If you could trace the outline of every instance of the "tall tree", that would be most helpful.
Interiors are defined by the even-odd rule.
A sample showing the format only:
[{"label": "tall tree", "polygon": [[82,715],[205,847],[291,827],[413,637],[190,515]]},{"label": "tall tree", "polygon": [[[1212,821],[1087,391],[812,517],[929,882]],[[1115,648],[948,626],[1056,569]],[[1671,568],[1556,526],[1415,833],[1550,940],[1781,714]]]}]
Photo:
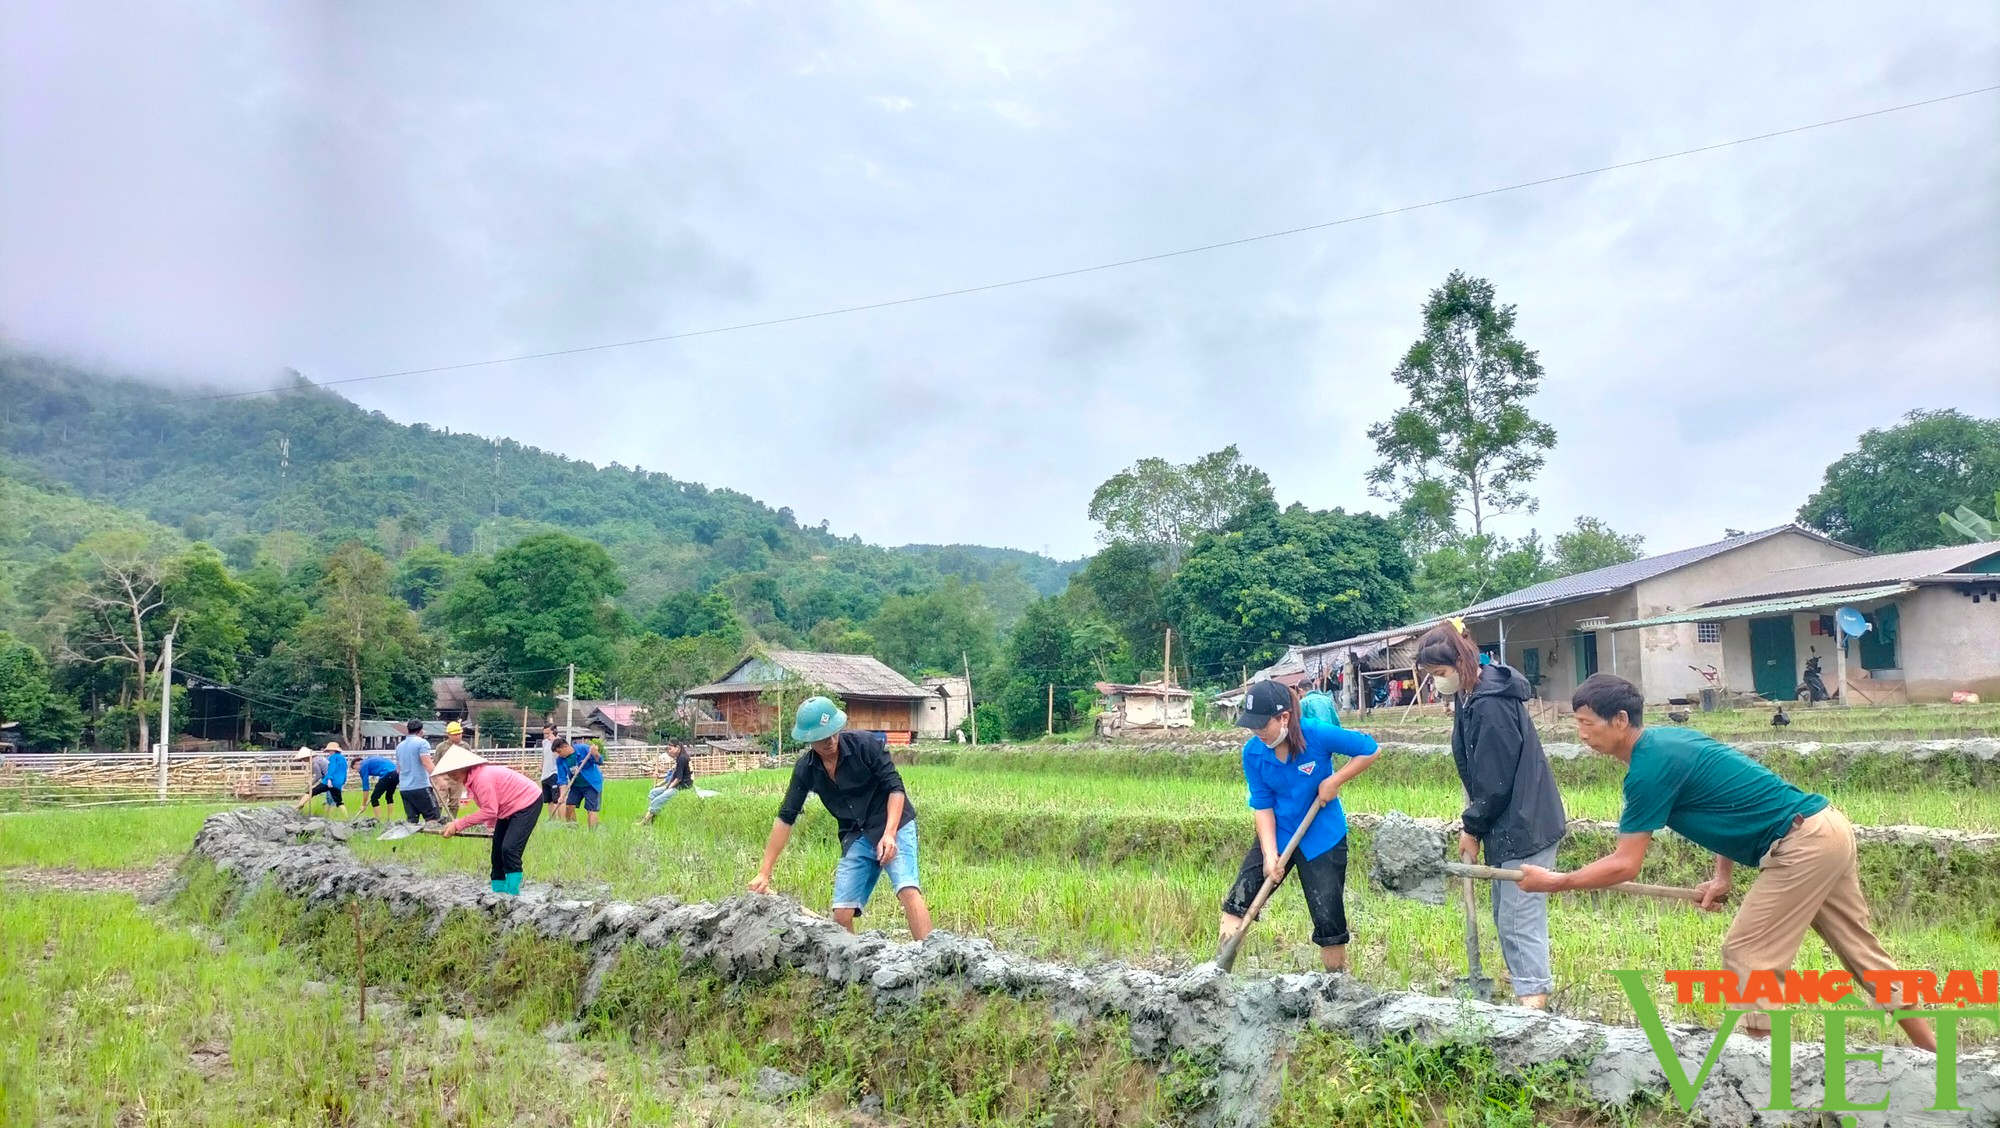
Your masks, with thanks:
[{"label": "tall tree", "polygon": [[1081,611],[1111,624],[1123,640],[1131,660],[1140,666],[1157,668],[1163,660],[1164,625],[1166,617],[1160,600],[1167,580],[1162,562],[1152,547],[1120,540],[1102,548],[1075,577],[1063,596]]},{"label": "tall tree", "polygon": [[514,674],[517,695],[548,696],[564,678],[564,668],[572,663],[587,671],[608,670],[615,656],[614,645],[625,629],[625,617],[611,601],[625,589],[617,567],[601,545],[566,534],[553,532],[528,537],[471,569],[449,590],[440,616],[463,650],[493,654]]},{"label": "tall tree", "polygon": [[1430,296],[1423,309],[1423,332],[1391,375],[1409,394],[1409,404],[1368,431],[1381,461],[1369,474],[1372,493],[1400,504],[1430,542],[1457,530],[1460,516],[1469,519],[1471,535],[1484,535],[1486,521],[1496,515],[1537,508],[1525,487],[1540,471],[1557,438],[1553,428],[1530,415],[1525,404],[1537,391],[1544,372],[1535,353],[1515,336],[1516,306],[1497,304],[1492,283],[1455,271]]},{"label": "tall tree", "polygon": [[349,542],[329,556],[317,593],[317,608],[298,627],[293,638],[298,655],[332,676],[318,679],[328,684],[339,706],[343,732],[350,744],[358,743],[365,702],[387,692],[396,672],[429,668],[432,656],[411,609],[390,593],[390,569],[384,557],[359,543]]},{"label": "tall tree", "polygon": [[1396,524],[1374,515],[1312,510],[1296,504],[1281,512],[1271,512],[1226,533],[1202,537],[1163,595],[1163,606],[1185,644],[1196,681],[1234,682],[1244,665],[1261,665],[1280,656],[1287,644],[1338,639],[1404,622],[1409,613],[1412,564]]},{"label": "tall tree", "polygon": [[120,706],[136,708],[138,748],[151,747],[150,693],[163,659],[161,638],[177,624],[162,621],[168,600],[163,588],[167,567],[150,542],[135,534],[112,533],[92,538],[80,545],[81,578],[55,610],[61,621],[55,628],[60,657],[66,661],[116,670]]},{"label": "tall tree", "polygon": [[998,696],[1007,736],[1025,738],[1045,731],[1052,697],[1056,731],[1066,731],[1079,721],[1092,697],[1091,683],[1104,676],[1100,669],[1108,652],[1118,646],[1117,636],[1107,623],[1075,615],[1059,597],[1045,597],[1030,604],[1009,636],[1004,660],[1005,678]]},{"label": "tall tree", "polygon": [[1243,462],[1234,444],[1185,464],[1174,464],[1160,458],[1144,458],[1099,485],[1087,509],[1089,517],[1102,526],[1098,538],[1105,543],[1124,541],[1145,546],[1157,553],[1169,574],[1176,570],[1188,548],[1201,533],[1222,529],[1246,509],[1272,500],[1272,489],[1266,473]]},{"label": "tall tree", "polygon": [[1550,564],[1548,579],[1577,574],[1636,560],[1642,555],[1645,537],[1638,534],[1620,534],[1598,517],[1580,516],[1571,530],[1557,535],[1554,541],[1554,557]]},{"label": "tall tree", "polygon": [[2000,487],[2000,419],[1983,419],[1948,409],[1909,412],[1897,426],[1866,431],[1860,438],[1856,449],[1833,462],[1825,470],[1823,485],[1798,510],[1798,520],[1834,538],[1876,552],[1896,552],[1941,546],[1955,541],[1938,517],[1973,499],[1982,499]]},{"label": "tall tree", "polygon": [[878,614],[866,626],[875,641],[874,655],[887,664],[913,677],[927,671],[955,671],[968,659],[977,671],[989,665],[997,651],[998,635],[990,609],[986,606],[980,588],[951,576],[942,586],[920,594],[892,596],[884,601]]},{"label": "tall tree", "polygon": [[727,670],[739,655],[741,646],[718,634],[701,634],[668,639],[647,631],[630,640],[623,646],[618,666],[621,694],[641,704],[647,726],[657,736],[686,735],[678,707],[684,691],[709,682]]},{"label": "tall tree", "polygon": [[24,746],[32,748],[62,748],[74,745],[82,734],[83,719],[73,703],[52,687],[48,663],[39,651],[4,630],[0,630],[0,725],[17,725],[18,739]]}]

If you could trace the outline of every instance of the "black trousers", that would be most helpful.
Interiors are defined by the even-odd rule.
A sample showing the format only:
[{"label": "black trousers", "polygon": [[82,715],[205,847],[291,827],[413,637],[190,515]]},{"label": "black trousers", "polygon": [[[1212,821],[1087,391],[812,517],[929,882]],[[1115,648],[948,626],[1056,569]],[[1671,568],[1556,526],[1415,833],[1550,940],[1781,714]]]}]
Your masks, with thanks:
[{"label": "black trousers", "polygon": [[[1347,862],[1347,838],[1312,860],[1301,860],[1296,853],[1286,874],[1297,872],[1313,923],[1312,941],[1322,947],[1345,945],[1351,941],[1344,906],[1344,887]],[[1236,879],[1222,905],[1223,913],[1240,918],[1245,914],[1265,881],[1262,846],[1253,844],[1245,857]]]},{"label": "black trousers", "polygon": [[368,798],[367,806],[372,807],[385,802],[393,803],[399,782],[399,773],[392,771],[379,778]]},{"label": "black trousers", "polygon": [[495,881],[503,880],[509,874],[521,872],[525,847],[538,821],[541,805],[535,804],[514,815],[498,819],[494,825],[491,859],[491,878]]},{"label": "black trousers", "polygon": [[426,818],[434,820],[440,817],[439,810],[435,795],[431,788],[425,787],[398,791],[404,807],[406,821],[414,823]]},{"label": "black trousers", "polygon": [[327,783],[322,782],[315,785],[309,794],[308,798],[315,797],[323,794],[329,796],[331,804],[336,807],[343,806],[342,789]]}]

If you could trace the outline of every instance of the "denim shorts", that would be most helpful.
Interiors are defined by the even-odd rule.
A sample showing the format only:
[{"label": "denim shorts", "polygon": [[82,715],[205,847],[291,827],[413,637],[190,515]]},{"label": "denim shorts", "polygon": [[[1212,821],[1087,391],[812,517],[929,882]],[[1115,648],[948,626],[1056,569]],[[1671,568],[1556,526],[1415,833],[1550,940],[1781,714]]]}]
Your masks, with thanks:
[{"label": "denim shorts", "polygon": [[[861,910],[871,896],[884,868],[876,861],[876,846],[864,837],[854,840],[842,856],[835,873],[831,908]],[[899,892],[906,888],[920,888],[918,873],[918,843],[916,822],[913,818],[899,830],[895,838],[897,854],[886,867],[894,891]]]}]

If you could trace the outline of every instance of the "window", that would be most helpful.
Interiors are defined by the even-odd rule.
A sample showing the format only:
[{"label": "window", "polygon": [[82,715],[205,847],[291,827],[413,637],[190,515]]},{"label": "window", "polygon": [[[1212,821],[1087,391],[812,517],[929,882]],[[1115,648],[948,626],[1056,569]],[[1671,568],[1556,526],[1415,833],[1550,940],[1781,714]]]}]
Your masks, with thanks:
[{"label": "window", "polygon": [[1721,642],[1722,623],[1716,622],[1702,622],[1697,624],[1697,641],[1701,643],[1710,644]]}]

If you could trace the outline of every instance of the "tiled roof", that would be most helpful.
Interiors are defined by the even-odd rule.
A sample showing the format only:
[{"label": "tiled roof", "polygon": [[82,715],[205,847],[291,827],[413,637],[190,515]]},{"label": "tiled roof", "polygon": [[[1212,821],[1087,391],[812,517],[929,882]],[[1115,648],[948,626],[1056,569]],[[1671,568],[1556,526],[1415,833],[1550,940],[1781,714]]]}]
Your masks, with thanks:
[{"label": "tiled roof", "polygon": [[1625,588],[1720,554],[1790,531],[1832,544],[1839,544],[1815,532],[1797,525],[1786,525],[1723,539],[1723,540],[1548,581],[1476,604],[1459,613],[1467,619],[1484,619],[1518,610],[1533,609],[1588,598]]},{"label": "tiled roof", "polygon": [[1804,593],[1898,583],[1969,571],[1983,561],[2000,556],[2000,543],[1985,542],[1835,561],[1774,571],[1717,597],[1711,603],[1716,604]]},{"label": "tiled roof", "polygon": [[824,686],[845,697],[912,699],[936,696],[871,656],[822,653],[772,649],[757,657],[747,658],[716,683],[687,691],[687,696],[712,696],[720,694],[750,692],[780,683],[775,671],[779,669],[801,681]]}]

